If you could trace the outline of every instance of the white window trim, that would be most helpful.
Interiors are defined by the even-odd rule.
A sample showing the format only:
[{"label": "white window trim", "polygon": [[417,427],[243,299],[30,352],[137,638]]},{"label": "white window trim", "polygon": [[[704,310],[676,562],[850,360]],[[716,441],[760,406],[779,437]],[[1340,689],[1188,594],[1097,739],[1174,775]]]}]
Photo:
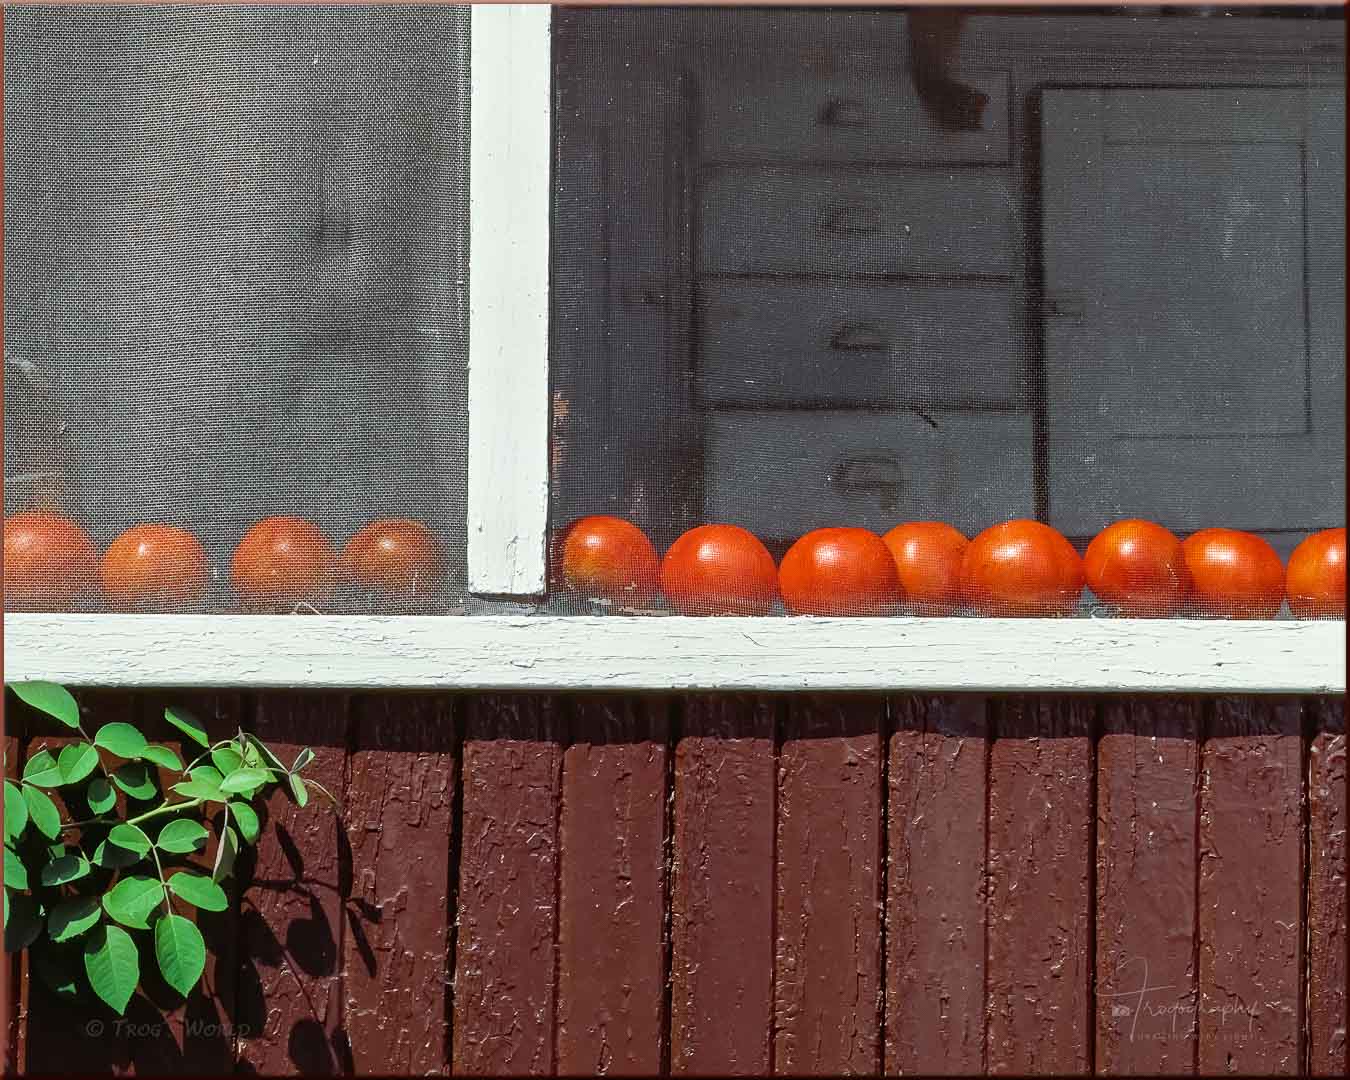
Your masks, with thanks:
[{"label": "white window trim", "polygon": [[1345,693],[1345,622],[952,618],[758,618],[479,616],[340,617],[333,616],[20,615],[6,616],[5,679],[48,679],[73,685],[116,687],[264,687],[305,689],[666,690],[1070,691],[1098,692]]},{"label": "white window trim", "polygon": [[546,5],[480,4],[471,7],[471,47],[469,406],[467,577],[471,594],[528,598],[544,593],[548,489],[549,220],[551,197],[551,8]]},{"label": "white window trim", "polygon": [[[5,620],[5,679],[49,679],[73,685],[123,687],[571,690],[777,690],[1345,693],[1345,622],[1150,620],[883,619],[482,616],[409,617],[7,614]],[[468,580],[471,595],[533,601],[544,592],[549,469],[548,300],[551,139],[551,10],[547,5],[490,5],[472,7]]]}]

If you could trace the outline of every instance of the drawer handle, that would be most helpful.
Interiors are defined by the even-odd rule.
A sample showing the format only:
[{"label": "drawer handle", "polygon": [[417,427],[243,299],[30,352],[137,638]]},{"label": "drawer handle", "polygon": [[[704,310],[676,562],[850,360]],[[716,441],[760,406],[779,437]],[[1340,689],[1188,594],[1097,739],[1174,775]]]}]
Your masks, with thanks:
[{"label": "drawer handle", "polygon": [[875,495],[882,510],[889,512],[895,510],[898,505],[901,486],[901,472],[898,460],[892,456],[877,454],[865,454],[845,459],[832,471],[828,478],[831,484],[837,491],[846,496]]},{"label": "drawer handle", "polygon": [[858,206],[847,206],[825,209],[820,222],[820,230],[823,234],[850,237],[858,237],[872,235],[878,231],[879,211],[873,208]]},{"label": "drawer handle", "polygon": [[852,98],[838,98],[826,102],[818,112],[817,121],[819,125],[837,127],[864,127],[867,123],[866,107],[862,101]]},{"label": "drawer handle", "polygon": [[845,326],[837,330],[830,339],[830,348],[837,351],[856,352],[884,352],[888,347],[888,340],[883,331],[877,327],[869,324],[856,324]]}]

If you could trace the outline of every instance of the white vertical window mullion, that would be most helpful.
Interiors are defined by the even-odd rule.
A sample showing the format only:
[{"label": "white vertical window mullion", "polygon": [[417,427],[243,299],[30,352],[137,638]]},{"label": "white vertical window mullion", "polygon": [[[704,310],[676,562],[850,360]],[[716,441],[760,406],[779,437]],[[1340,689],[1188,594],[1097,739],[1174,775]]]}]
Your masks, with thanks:
[{"label": "white vertical window mullion", "polygon": [[471,594],[534,597],[544,592],[549,458],[548,343],[549,224],[551,141],[551,8],[547,5],[476,4],[472,7],[470,188],[469,319],[468,587]]}]

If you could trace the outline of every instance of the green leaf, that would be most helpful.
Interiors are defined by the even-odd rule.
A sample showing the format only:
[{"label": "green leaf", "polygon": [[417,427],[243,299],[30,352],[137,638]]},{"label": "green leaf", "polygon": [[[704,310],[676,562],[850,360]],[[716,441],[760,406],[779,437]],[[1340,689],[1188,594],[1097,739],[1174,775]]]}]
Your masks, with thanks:
[{"label": "green leaf", "polygon": [[86,791],[86,800],[91,811],[98,815],[104,814],[116,804],[116,795],[108,781],[100,776],[91,781]]},{"label": "green leaf", "polygon": [[295,761],[290,770],[293,773],[298,773],[310,763],[314,758],[314,752],[309,747],[305,747],[298,754]]},{"label": "green leaf", "polygon": [[243,766],[244,762],[242,756],[231,746],[217,748],[211,752],[211,758],[214,765],[224,777]]},{"label": "green leaf", "polygon": [[28,822],[28,814],[26,802],[18,785],[9,780],[5,780],[4,789],[4,839],[8,841],[21,836]]},{"label": "green leaf", "polygon": [[58,767],[62,775],[64,785],[78,782],[93,772],[99,762],[97,750],[92,744],[84,742],[63,746],[58,759]]},{"label": "green leaf", "polygon": [[80,969],[80,949],[78,943],[69,942],[63,945],[39,941],[29,950],[31,968],[52,993],[64,998],[77,998],[79,993],[79,984],[74,973]]},{"label": "green leaf", "polygon": [[259,816],[249,804],[241,802],[232,802],[227,804],[236,824],[240,835],[246,843],[253,844],[257,841],[260,830]]},{"label": "green leaf", "polygon": [[189,711],[179,708],[169,707],[164,710],[164,718],[203,748],[209,748],[210,744],[203,725]]},{"label": "green leaf", "polygon": [[24,786],[23,795],[28,811],[30,820],[43,835],[54,841],[61,835],[61,815],[55,803],[44,793],[36,787]]},{"label": "green leaf", "polygon": [[5,952],[18,952],[28,947],[38,937],[43,925],[43,909],[34,897],[20,894],[15,894],[8,897],[8,910],[4,924]]},{"label": "green leaf", "polygon": [[141,757],[163,768],[181,772],[183,768],[183,764],[177,753],[169,747],[156,744],[151,744],[146,746],[142,752]]},{"label": "green leaf", "polygon": [[251,766],[259,766],[263,764],[263,759],[255,744],[249,740],[241,731],[240,736],[244,764]]},{"label": "green leaf", "polygon": [[102,726],[94,736],[94,744],[119,757],[127,759],[140,759],[147,746],[147,741],[140,731],[130,724],[119,722],[114,722]]},{"label": "green leaf", "polygon": [[220,885],[205,876],[183,871],[175,874],[168,878],[166,883],[169,891],[187,903],[201,909],[214,912],[223,911],[228,907],[227,895]]},{"label": "green leaf", "polygon": [[137,875],[122,878],[112,889],[103,896],[103,907],[108,916],[122,925],[137,929],[148,929],[148,917],[164,899],[164,887],[157,878]]},{"label": "green leaf", "polygon": [[155,947],[158,964],[166,982],[185,997],[196,984],[203,972],[206,958],[205,945],[199,930],[190,920],[175,914],[169,914],[157,921],[155,928]]},{"label": "green leaf", "polygon": [[84,946],[84,961],[86,973],[94,992],[119,1015],[123,1015],[139,980],[139,965],[137,948],[130,935],[116,926],[101,924],[87,936]]},{"label": "green leaf", "polygon": [[203,765],[192,768],[188,772],[189,779],[201,781],[219,786],[223,778],[222,774],[212,766]]},{"label": "green leaf", "polygon": [[116,769],[112,775],[113,782],[130,797],[142,801],[150,800],[157,795],[158,790],[148,769],[142,762],[129,762]]},{"label": "green leaf", "polygon": [[220,785],[220,790],[226,794],[245,793],[250,793],[256,790],[271,779],[270,774],[260,769],[240,768],[225,777]]},{"label": "green leaf", "polygon": [[210,835],[208,830],[198,821],[191,819],[179,819],[169,822],[160,832],[155,845],[164,851],[177,854],[186,854],[194,852]]},{"label": "green leaf", "polygon": [[302,808],[307,804],[309,796],[308,791],[302,779],[297,775],[289,775],[290,788],[297,806]]},{"label": "green leaf", "polygon": [[228,799],[220,790],[218,785],[205,780],[190,780],[172,785],[171,790],[176,793],[188,798],[224,803]]},{"label": "green leaf", "polygon": [[247,743],[257,751],[265,766],[275,770],[279,773],[285,773],[287,770],[280,760],[261,740],[251,733],[246,733],[244,737]]},{"label": "green leaf", "polygon": [[125,823],[119,823],[112,828],[107,838],[108,842],[142,856],[149,852],[152,844],[146,833],[136,825]]},{"label": "green leaf", "polygon": [[48,750],[42,749],[26,762],[22,777],[25,782],[43,787],[56,787],[61,785],[64,779],[56,759]]},{"label": "green leaf", "polygon": [[81,896],[59,902],[53,909],[48,918],[48,933],[53,942],[63,942],[68,941],[86,932],[101,920],[102,910],[99,896]]},{"label": "green leaf", "polygon": [[219,882],[230,876],[238,851],[238,843],[234,829],[227,824],[223,830],[218,841],[216,857],[211,876],[213,881]]},{"label": "green leaf", "polygon": [[144,856],[110,843],[106,839],[98,844],[94,852],[93,863],[101,868],[110,869],[121,869],[135,864],[140,861]]},{"label": "green leaf", "polygon": [[90,873],[90,864],[80,852],[73,852],[56,857],[43,866],[41,872],[41,881],[44,886],[58,886],[84,877]]},{"label": "green leaf", "polygon": [[19,698],[31,707],[58,720],[70,728],[78,729],[80,725],[78,704],[68,691],[54,683],[37,681],[8,684]]},{"label": "green leaf", "polygon": [[27,870],[20,856],[7,845],[4,849],[4,886],[21,891],[26,891],[29,887]]}]

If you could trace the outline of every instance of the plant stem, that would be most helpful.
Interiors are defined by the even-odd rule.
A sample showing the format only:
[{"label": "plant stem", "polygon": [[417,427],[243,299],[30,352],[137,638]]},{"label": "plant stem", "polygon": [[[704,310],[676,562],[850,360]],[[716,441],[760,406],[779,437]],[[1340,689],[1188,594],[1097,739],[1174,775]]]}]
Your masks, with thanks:
[{"label": "plant stem", "polygon": [[127,824],[135,825],[141,822],[160,815],[188,809],[201,805],[205,801],[202,797],[182,802],[164,805],[133,818],[128,819]]}]

